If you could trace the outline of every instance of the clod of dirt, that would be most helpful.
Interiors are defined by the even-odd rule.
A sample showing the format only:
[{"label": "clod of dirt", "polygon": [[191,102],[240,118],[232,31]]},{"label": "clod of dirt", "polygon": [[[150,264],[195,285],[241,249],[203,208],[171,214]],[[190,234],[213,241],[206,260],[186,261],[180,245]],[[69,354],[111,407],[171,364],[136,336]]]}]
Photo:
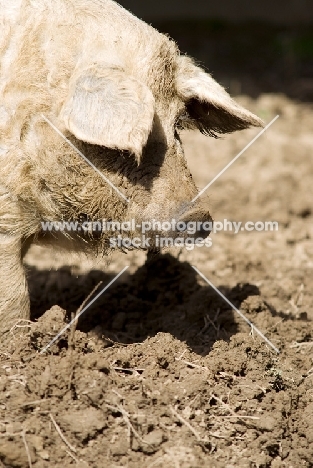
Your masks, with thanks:
[{"label": "clod of dirt", "polygon": [[[0,459],[6,467],[15,468],[29,468],[29,462],[26,450],[21,438],[17,441],[14,437],[14,440],[0,440]],[[32,447],[28,447],[29,453],[30,458],[32,463],[35,463],[36,459],[35,453]]]},{"label": "clod of dirt", "polygon": [[128,441],[125,437],[121,437],[121,438],[110,446],[110,450],[112,455],[115,456],[123,456],[127,454],[129,447]]},{"label": "clod of dirt", "polygon": [[277,424],[278,423],[277,418],[274,417],[267,413],[268,414],[263,414],[260,418],[257,425],[262,431],[267,431],[272,432]]},{"label": "clod of dirt", "polygon": [[[55,305],[50,309],[43,314],[32,326],[31,333],[31,341],[34,347],[38,349],[42,348],[50,342],[61,330],[65,324],[65,320],[66,312],[59,306]],[[63,337],[63,340],[67,335],[66,333]]]},{"label": "clod of dirt", "polygon": [[78,410],[69,410],[61,414],[58,419],[60,425],[65,431],[69,431],[74,434],[82,442],[93,437],[107,426],[107,420],[105,415],[103,412],[92,407],[87,408]]},{"label": "clod of dirt", "polygon": [[135,439],[132,446],[132,450],[137,451],[141,451],[146,454],[152,454],[158,451],[160,446],[166,439],[166,438],[162,430],[156,429],[151,432],[144,437],[143,441],[139,441]]},{"label": "clod of dirt", "polygon": [[253,295],[244,300],[241,306],[241,310],[252,313],[257,313],[268,310],[268,308],[262,299],[259,295]]}]

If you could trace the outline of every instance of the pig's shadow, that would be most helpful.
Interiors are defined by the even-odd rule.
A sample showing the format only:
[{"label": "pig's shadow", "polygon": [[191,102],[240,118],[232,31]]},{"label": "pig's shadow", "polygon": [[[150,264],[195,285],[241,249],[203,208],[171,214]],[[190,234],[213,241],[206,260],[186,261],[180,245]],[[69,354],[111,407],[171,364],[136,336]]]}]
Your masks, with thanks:
[{"label": "pig's shadow", "polygon": [[[221,339],[227,340],[238,331],[233,314],[228,305],[208,286],[199,285],[199,276],[188,263],[179,261],[169,254],[155,256],[133,274],[125,277],[125,281],[114,284],[85,312],[79,321],[78,328],[85,333],[98,326],[105,337],[125,343],[140,342],[149,336],[153,336],[160,332],[167,332],[189,345],[193,351],[203,355],[207,354],[216,340]],[[32,320],[36,319],[52,306],[56,304],[65,309],[70,317],[71,312],[75,312],[100,280],[104,285],[108,284],[114,277],[101,271],[94,270],[83,276],[72,276],[69,268],[62,268],[57,271],[41,271],[31,268],[29,272],[29,283],[31,298]],[[218,285],[223,293],[238,307],[248,296],[259,294],[257,286],[246,284],[238,285],[232,289]]]}]

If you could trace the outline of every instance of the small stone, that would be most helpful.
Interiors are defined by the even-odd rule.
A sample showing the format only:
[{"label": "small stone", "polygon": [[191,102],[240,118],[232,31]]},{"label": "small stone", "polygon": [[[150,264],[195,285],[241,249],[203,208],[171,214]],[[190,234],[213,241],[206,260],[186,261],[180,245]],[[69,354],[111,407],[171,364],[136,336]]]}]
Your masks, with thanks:
[{"label": "small stone", "polygon": [[40,457],[44,460],[49,460],[50,456],[48,451],[47,450],[44,450],[37,452]]},{"label": "small stone", "polygon": [[165,439],[163,432],[158,429],[151,432],[143,438],[145,443],[142,443],[142,451],[147,454],[151,454],[156,452]]},{"label": "small stone", "polygon": [[277,423],[277,419],[272,416],[268,414],[263,414],[258,421],[258,428],[264,431],[273,431]]}]

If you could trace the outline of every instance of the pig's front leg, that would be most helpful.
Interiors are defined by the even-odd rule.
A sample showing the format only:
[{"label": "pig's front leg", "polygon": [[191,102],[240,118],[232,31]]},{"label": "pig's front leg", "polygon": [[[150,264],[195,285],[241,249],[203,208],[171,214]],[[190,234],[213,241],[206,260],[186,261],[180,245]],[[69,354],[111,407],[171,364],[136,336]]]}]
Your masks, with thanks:
[{"label": "pig's front leg", "polygon": [[21,240],[7,235],[0,234],[0,344],[13,337],[10,333],[15,324],[27,325],[20,320],[22,319],[30,320],[30,311],[29,298],[25,274],[21,258]]},{"label": "pig's front leg", "polygon": [[[16,203],[12,201],[11,197],[0,187],[0,344],[13,337],[10,331],[16,324],[27,325],[20,320],[23,319],[30,320],[30,311],[29,298],[25,274],[22,262],[22,256],[21,252],[22,248],[21,235],[19,234],[20,212],[19,208]],[[28,330],[26,327],[17,329],[20,330]]]}]

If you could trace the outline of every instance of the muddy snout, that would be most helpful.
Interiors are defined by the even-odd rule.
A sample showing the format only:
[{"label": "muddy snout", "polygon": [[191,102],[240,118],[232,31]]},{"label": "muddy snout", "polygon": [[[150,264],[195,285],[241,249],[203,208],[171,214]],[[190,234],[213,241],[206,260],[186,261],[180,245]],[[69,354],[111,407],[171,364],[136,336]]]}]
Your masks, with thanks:
[{"label": "muddy snout", "polygon": [[208,212],[204,212],[198,209],[193,209],[183,214],[178,220],[176,224],[176,235],[195,238],[195,239],[200,238],[204,239],[207,238],[212,230],[213,224],[213,220],[211,216]]}]

